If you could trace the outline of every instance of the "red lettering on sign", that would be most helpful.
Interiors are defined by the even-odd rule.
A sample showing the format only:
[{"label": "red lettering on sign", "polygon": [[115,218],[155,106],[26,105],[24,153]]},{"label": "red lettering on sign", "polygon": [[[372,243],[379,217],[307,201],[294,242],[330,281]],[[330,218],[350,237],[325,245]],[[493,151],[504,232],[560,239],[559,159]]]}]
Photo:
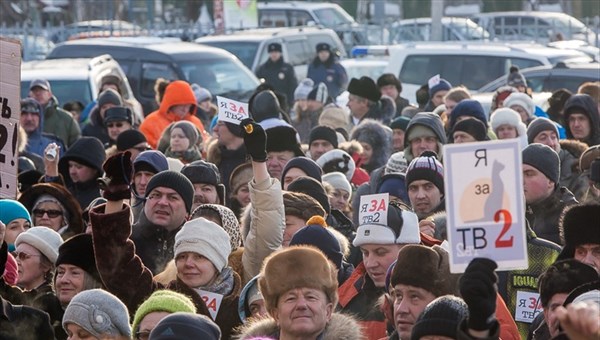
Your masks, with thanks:
[{"label": "red lettering on sign", "polygon": [[514,236],[510,236],[510,238],[503,240],[502,238],[509,230],[512,223],[512,217],[509,211],[505,210],[506,209],[501,209],[496,212],[494,216],[494,222],[499,222],[501,216],[503,216],[504,224],[502,229],[498,237],[495,242],[495,247],[498,248],[513,247]]}]

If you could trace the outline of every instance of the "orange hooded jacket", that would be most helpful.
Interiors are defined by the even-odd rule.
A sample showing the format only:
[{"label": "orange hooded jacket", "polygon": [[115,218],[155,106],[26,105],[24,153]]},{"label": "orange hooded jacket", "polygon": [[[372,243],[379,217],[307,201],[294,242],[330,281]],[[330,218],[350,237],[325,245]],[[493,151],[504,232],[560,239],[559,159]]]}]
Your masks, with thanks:
[{"label": "orange hooded jacket", "polygon": [[[181,120],[186,120],[192,122],[199,130],[202,134],[204,140],[206,140],[206,131],[201,121],[195,114],[197,108],[196,103],[196,99],[190,85],[184,81],[178,80],[172,82],[166,87],[164,96],[159,109],[149,114],[142,123],[139,128],[146,138],[149,145],[156,150],[159,141],[164,130],[173,122]],[[169,111],[172,106],[190,104],[193,106],[189,113],[182,118],[175,114]]]}]

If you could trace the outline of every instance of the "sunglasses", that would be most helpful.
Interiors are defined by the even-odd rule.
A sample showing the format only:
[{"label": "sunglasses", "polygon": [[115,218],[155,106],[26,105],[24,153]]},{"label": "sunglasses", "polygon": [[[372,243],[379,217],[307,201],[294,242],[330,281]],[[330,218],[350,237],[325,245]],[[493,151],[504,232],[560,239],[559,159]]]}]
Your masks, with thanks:
[{"label": "sunglasses", "polygon": [[63,212],[60,210],[47,210],[39,209],[35,209],[34,208],[33,213],[36,217],[43,217],[45,213],[46,214],[51,218],[56,218],[63,215]]},{"label": "sunglasses", "polygon": [[36,255],[30,254],[23,252],[14,252],[13,255],[15,258],[20,260],[23,261],[27,260],[32,257],[39,257],[42,255]]},{"label": "sunglasses", "polygon": [[124,123],[122,122],[117,122],[115,123],[107,123],[107,127],[110,128],[115,127],[119,128],[123,127]]}]

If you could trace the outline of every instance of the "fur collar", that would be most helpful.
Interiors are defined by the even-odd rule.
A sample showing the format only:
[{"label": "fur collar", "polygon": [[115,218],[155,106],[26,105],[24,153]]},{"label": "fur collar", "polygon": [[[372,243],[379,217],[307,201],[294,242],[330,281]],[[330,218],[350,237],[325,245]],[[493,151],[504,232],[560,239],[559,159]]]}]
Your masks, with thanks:
[{"label": "fur collar", "polygon": [[[320,339],[325,340],[358,340],[363,339],[359,325],[352,317],[338,313],[333,313],[332,318],[328,325],[326,327]],[[262,320],[251,321],[243,326],[240,330],[239,340],[249,339],[253,337],[262,336],[272,336],[278,333],[279,329],[274,319],[271,318],[261,319]]]}]

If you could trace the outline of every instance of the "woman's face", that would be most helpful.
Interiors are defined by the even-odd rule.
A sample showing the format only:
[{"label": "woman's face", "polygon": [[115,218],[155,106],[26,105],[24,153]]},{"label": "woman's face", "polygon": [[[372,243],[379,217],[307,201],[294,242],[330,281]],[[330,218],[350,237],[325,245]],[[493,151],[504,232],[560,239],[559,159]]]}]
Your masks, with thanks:
[{"label": "woman's face", "polygon": [[56,231],[60,230],[66,223],[64,219],[64,213],[61,208],[56,202],[41,202],[33,211],[33,218],[35,226],[41,226],[48,227]]},{"label": "woman's face", "polygon": [[55,280],[55,288],[56,294],[62,306],[66,306],[76,294],[84,290],[85,272],[82,268],[74,265],[64,264],[60,264],[57,268],[57,272]]},{"label": "woman's face", "polygon": [[98,339],[86,330],[78,325],[74,323],[67,323],[66,325],[66,329],[65,329],[68,337],[67,340],[84,340]]},{"label": "woman's face", "polygon": [[250,202],[250,195],[249,188],[247,184],[245,184],[240,187],[235,195],[235,199],[239,202],[242,207],[246,207]]},{"label": "woman's face", "polygon": [[170,314],[172,314],[168,312],[158,311],[149,313],[140,321],[138,330],[132,330],[139,334],[138,338],[141,340],[145,340],[149,338],[150,333],[156,326],[161,320]]},{"label": "woman's face", "polygon": [[183,252],[176,257],[177,276],[188,286],[192,288],[204,287],[212,283],[217,276],[218,272],[214,265],[205,257],[194,252]]},{"label": "woman's face", "polygon": [[190,146],[190,141],[185,134],[181,128],[175,128],[171,130],[170,141],[170,143],[171,151],[176,152],[183,152],[187,150]]},{"label": "woman's face", "polygon": [[349,201],[350,195],[346,190],[340,189],[336,189],[331,193],[330,198],[330,203],[332,208],[337,210],[344,211],[347,209]]},{"label": "woman's face", "polygon": [[507,139],[516,138],[518,135],[516,128],[514,126],[507,124],[501,124],[497,129],[497,135],[498,139]]},{"label": "woman's face", "polygon": [[15,241],[18,235],[22,233],[32,227],[29,221],[23,218],[16,218],[6,225],[5,240],[7,244],[14,244]]},{"label": "woman's face", "polygon": [[363,152],[361,155],[362,160],[365,165],[367,165],[370,163],[372,156],[373,151],[371,145],[364,142],[360,142],[363,148]]},{"label": "woman's face", "polygon": [[51,268],[45,268],[42,264],[42,256],[41,252],[32,246],[26,243],[20,243],[16,250],[15,255],[18,266],[18,285],[28,290],[36,288],[44,282],[44,278],[45,272]]}]

